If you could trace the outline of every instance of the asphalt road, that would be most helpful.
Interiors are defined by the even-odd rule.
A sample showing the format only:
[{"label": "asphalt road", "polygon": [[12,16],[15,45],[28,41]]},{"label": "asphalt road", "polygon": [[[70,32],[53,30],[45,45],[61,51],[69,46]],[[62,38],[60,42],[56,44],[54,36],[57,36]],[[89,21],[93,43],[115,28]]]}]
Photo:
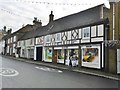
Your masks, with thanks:
[{"label": "asphalt road", "polygon": [[60,70],[43,66],[32,64],[15,60],[10,59],[6,58],[2,58],[2,60],[0,55],[0,63],[2,63],[2,67],[0,72],[1,72],[0,76],[2,76],[2,88],[118,88],[118,81],[105,78],[89,75],[84,74],[80,73],[72,72],[64,70]]}]

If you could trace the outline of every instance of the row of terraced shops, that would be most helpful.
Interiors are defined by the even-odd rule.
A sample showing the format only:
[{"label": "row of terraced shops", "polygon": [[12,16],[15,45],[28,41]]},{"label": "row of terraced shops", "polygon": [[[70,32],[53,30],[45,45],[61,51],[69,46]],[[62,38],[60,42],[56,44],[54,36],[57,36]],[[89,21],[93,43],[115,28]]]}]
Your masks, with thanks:
[{"label": "row of terraced shops", "polygon": [[[63,17],[59,19],[53,20],[54,16],[52,11],[50,15],[49,16],[49,22],[47,25],[43,26],[40,27],[35,30],[30,31],[24,34],[19,40],[16,45],[15,50],[15,56],[18,57],[47,62],[62,64],[70,66],[78,66],[81,68],[93,69],[116,74],[120,73],[119,67],[120,68],[119,56],[120,52],[120,46],[118,43],[119,38],[120,40],[118,33],[115,35],[117,41],[110,40],[112,36],[111,31],[112,33],[112,27],[111,23],[110,13],[112,13],[112,10],[107,8],[102,4],[92,8],[73,14]],[[118,25],[118,29],[113,33],[117,33],[120,27]],[[119,4],[115,4],[117,5],[120,6],[120,2]],[[119,19],[120,21],[120,17],[117,16]],[[111,5],[113,4],[112,2]]]}]

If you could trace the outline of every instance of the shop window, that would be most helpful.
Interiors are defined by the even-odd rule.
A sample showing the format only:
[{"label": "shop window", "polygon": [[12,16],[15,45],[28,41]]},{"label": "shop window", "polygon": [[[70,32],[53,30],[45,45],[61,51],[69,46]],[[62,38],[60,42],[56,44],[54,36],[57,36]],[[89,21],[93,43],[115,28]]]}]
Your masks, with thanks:
[{"label": "shop window", "polygon": [[66,50],[66,56],[65,54],[66,58],[65,63],[67,65],[75,66],[78,66],[78,58],[79,60],[78,55],[78,49],[72,49],[70,50]]},{"label": "shop window", "polygon": [[46,48],[45,51],[45,59],[50,60],[52,60],[52,49],[48,48]]},{"label": "shop window", "polygon": [[64,50],[62,49],[63,50],[58,50],[58,58],[57,62],[60,63],[64,63]]},{"label": "shop window", "polygon": [[90,46],[82,46],[81,49],[82,50],[81,57],[82,57],[81,60],[82,64],[81,62],[82,66],[94,68],[96,68],[100,69],[101,67],[100,59],[101,61],[100,57],[101,55],[100,51],[101,53],[100,48],[100,47],[101,46],[97,45],[92,46],[94,45]]},{"label": "shop window", "polygon": [[90,38],[90,27],[85,27],[87,28],[83,28],[82,31],[82,35],[83,39],[87,39]]}]

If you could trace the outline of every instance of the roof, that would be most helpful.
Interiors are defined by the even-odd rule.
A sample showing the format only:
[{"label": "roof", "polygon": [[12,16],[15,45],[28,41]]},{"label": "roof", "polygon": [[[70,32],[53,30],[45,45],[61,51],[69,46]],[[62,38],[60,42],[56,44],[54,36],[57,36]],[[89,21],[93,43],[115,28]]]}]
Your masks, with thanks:
[{"label": "roof", "polygon": [[84,27],[88,25],[93,25],[91,24],[99,23],[105,21],[104,19],[100,19],[101,15],[100,17],[101,7],[102,6],[104,5],[102,4],[97,6],[83,11],[73,14],[57,19],[50,23],[48,23],[48,25],[41,27],[40,27],[33,31],[31,31],[25,34],[21,39],[22,40],[28,39],[30,38],[37,37],[50,34],[64,31],[71,30],[77,28]]},{"label": "roof", "polygon": [[20,34],[20,32],[23,36],[24,34],[24,33],[28,32],[24,30],[28,30],[27,29],[29,30],[30,27],[32,30],[33,25],[27,24],[27,25],[21,28],[17,31],[13,33],[7,35],[2,38],[3,39],[7,39],[17,34]]}]

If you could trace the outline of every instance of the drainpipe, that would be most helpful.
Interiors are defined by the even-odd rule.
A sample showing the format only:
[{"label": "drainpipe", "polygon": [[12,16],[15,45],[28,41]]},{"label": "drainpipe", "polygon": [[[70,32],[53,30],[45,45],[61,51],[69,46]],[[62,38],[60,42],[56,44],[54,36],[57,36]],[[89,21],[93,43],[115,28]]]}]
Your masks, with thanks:
[{"label": "drainpipe", "polygon": [[115,35],[114,37],[115,33],[115,3],[113,3],[113,40],[115,40]]}]

